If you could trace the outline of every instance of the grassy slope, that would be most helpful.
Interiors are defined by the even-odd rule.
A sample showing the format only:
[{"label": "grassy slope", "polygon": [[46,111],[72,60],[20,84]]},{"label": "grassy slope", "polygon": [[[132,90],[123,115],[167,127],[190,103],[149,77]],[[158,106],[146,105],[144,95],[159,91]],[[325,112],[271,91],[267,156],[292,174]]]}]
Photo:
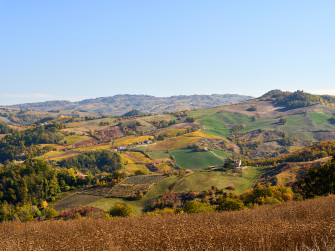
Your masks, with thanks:
[{"label": "grassy slope", "polygon": [[70,145],[74,144],[79,141],[84,140],[91,139],[91,137],[87,136],[76,135],[73,135],[66,137],[67,144],[71,144]]},{"label": "grassy slope", "polygon": [[264,119],[260,118],[255,121],[253,121],[251,116],[243,114],[233,113],[220,111],[216,113],[210,113],[208,116],[204,116],[196,122],[198,122],[205,126],[207,133],[218,136],[226,137],[229,136],[231,126],[244,124],[245,128],[241,132],[246,132],[257,129],[264,129],[271,130],[275,129],[281,131],[288,132],[291,137],[298,137],[309,140],[315,141],[312,131],[327,130],[335,130],[335,125],[329,123],[328,119],[333,115],[313,112],[309,112],[305,114],[299,114],[286,116],[287,121],[286,125],[278,125],[278,119]]},{"label": "grassy slope", "polygon": [[224,173],[220,171],[202,172],[193,173],[186,176],[177,183],[174,189],[175,192],[184,192],[192,190],[200,192],[209,189],[213,185],[219,188],[225,188],[229,186],[235,186],[236,188],[235,193],[240,194],[251,188],[254,183],[261,174],[264,173],[264,168],[260,167],[249,167],[242,171],[243,176],[241,177],[237,174],[230,174]]},{"label": "grassy slope", "polygon": [[208,166],[219,165],[223,165],[223,160],[217,157],[210,152],[195,152],[191,150],[178,150],[176,151],[172,151],[171,153],[174,157],[178,165],[179,165],[185,169],[198,169],[207,168]]},{"label": "grassy slope", "polygon": [[214,151],[214,153],[222,158],[226,159],[227,158],[232,156],[232,154],[228,153],[218,150],[214,150],[216,149],[212,150],[213,153]]},{"label": "grassy slope", "polygon": [[158,152],[149,152],[150,158],[153,159],[161,159],[168,158],[171,156],[166,152],[160,152],[156,151]]}]

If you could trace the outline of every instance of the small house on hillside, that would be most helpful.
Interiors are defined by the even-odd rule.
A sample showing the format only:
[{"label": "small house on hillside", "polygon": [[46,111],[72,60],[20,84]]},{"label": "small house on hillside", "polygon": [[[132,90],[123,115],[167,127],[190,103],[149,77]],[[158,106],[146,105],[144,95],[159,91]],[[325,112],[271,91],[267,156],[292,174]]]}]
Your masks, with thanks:
[{"label": "small house on hillside", "polygon": [[80,172],[76,172],[75,175],[76,176],[82,179],[86,179],[87,177],[87,175],[84,175],[84,174]]},{"label": "small house on hillside", "polygon": [[125,151],[128,149],[124,146],[118,146],[117,149],[117,151]]},{"label": "small house on hillside", "polygon": [[242,161],[239,159],[237,160],[232,160],[232,166],[236,168],[241,168]]}]

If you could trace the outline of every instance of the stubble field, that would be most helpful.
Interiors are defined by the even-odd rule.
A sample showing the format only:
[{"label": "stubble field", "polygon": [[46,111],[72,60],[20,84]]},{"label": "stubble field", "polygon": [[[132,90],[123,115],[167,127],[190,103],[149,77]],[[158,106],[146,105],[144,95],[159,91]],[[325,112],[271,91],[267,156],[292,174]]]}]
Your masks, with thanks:
[{"label": "stubble field", "polygon": [[152,216],[112,219],[101,219],[97,220],[83,219],[67,221],[54,221],[21,223],[13,222],[0,224],[0,250],[7,250],[335,250],[335,197],[324,197],[319,199],[300,202],[292,202],[274,206],[261,207],[247,211],[189,215],[174,215]]}]

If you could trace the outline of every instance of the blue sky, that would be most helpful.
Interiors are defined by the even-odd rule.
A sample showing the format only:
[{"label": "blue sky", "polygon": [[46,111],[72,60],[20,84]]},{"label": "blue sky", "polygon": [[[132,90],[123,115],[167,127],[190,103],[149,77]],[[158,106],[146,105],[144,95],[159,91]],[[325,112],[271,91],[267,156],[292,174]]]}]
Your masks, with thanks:
[{"label": "blue sky", "polygon": [[315,93],[331,93],[335,95],[335,1],[284,0],[278,1],[242,1],[215,1],[179,0],[159,1],[98,0],[16,1],[0,0],[0,104],[4,105],[18,103],[60,99],[75,100],[119,94],[148,94],[158,96],[193,94],[233,93],[258,96],[272,89],[293,90],[303,90]]}]

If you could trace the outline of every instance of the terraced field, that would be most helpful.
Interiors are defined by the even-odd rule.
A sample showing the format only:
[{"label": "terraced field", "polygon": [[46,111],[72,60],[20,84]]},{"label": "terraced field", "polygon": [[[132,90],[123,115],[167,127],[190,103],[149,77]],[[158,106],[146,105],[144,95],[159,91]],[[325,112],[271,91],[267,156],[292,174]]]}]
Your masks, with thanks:
[{"label": "terraced field", "polygon": [[130,135],[132,136],[128,136],[116,139],[112,141],[112,146],[125,146],[133,144],[140,142],[143,142],[148,140],[152,140],[153,138],[153,136],[142,136]]},{"label": "terraced field", "polygon": [[122,182],[118,184],[114,187],[113,188],[108,195],[108,197],[125,198],[129,198],[134,197],[140,193],[141,191],[143,194],[147,193],[154,184],[163,179],[167,177],[163,175],[140,175],[138,176],[132,176],[126,179]]},{"label": "terraced field", "polygon": [[58,211],[67,210],[76,207],[80,206],[84,206],[88,204],[92,203],[99,200],[103,198],[102,196],[97,196],[79,193],[75,193],[75,194],[70,195],[63,199],[57,202],[52,207]]},{"label": "terraced field", "polygon": [[126,203],[133,207],[135,216],[136,215],[141,215],[144,209],[152,204],[155,200],[166,192],[171,186],[173,184],[179,179],[177,176],[173,176],[169,177],[166,177],[163,179],[159,181],[154,185],[151,188],[144,196],[141,200],[132,200],[130,201],[125,199],[119,198],[104,198],[94,202],[88,205],[95,207],[105,210],[109,210],[112,206],[118,203]]}]

